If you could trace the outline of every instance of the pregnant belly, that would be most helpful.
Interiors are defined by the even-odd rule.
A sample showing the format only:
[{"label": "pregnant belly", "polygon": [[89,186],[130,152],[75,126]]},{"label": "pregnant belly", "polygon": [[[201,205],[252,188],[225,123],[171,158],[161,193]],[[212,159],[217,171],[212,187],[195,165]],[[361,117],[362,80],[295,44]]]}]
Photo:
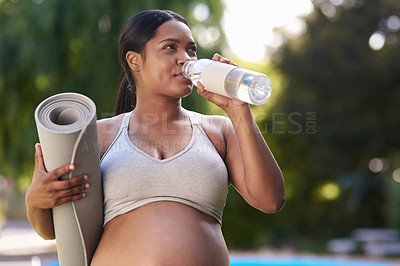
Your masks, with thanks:
[{"label": "pregnant belly", "polygon": [[180,203],[166,201],[150,203],[146,205],[115,218],[106,224],[102,238],[93,258],[92,265],[182,265],[216,265],[220,266],[229,265],[229,257],[226,245],[221,230],[220,224],[213,218],[193,208]]}]

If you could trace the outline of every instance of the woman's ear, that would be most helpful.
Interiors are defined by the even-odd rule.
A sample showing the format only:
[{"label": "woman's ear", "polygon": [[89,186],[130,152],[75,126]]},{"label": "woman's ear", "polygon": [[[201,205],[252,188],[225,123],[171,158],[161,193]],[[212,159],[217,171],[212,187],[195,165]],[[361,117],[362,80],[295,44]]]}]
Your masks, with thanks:
[{"label": "woman's ear", "polygon": [[126,54],[126,59],[128,64],[132,71],[138,72],[140,71],[141,61],[141,55],[138,53],[132,51],[128,51]]}]

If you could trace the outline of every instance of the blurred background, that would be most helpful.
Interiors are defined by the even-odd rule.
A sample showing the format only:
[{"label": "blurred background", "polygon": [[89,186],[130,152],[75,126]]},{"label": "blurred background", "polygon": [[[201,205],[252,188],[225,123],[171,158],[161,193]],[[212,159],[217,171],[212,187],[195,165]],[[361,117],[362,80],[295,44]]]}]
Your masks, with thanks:
[{"label": "blurred background", "polygon": [[[150,0],[146,1],[106,0],[90,1],[0,0],[0,260],[11,259],[18,255],[54,254],[54,242],[41,240],[26,223],[24,194],[31,181],[34,164],[34,145],[38,140],[33,115],[35,107],[47,97],[62,92],[78,92],[89,96],[97,105],[98,118],[111,117],[121,73],[117,53],[119,31],[126,20],[135,13],[147,9],[171,9],[187,18],[199,47],[198,58],[210,58],[216,51],[231,59],[243,67],[267,74],[272,79],[273,95],[264,105],[253,107],[253,113],[266,140],[280,165],[285,177],[287,203],[281,211],[275,214],[264,214],[250,207],[232,187],[224,213],[223,230],[230,251],[242,250],[326,254],[352,254],[362,256],[372,255],[393,258],[400,257],[400,38],[400,2],[396,0],[189,0]],[[225,114],[220,110],[194,93],[183,100],[186,108],[209,114]]]}]

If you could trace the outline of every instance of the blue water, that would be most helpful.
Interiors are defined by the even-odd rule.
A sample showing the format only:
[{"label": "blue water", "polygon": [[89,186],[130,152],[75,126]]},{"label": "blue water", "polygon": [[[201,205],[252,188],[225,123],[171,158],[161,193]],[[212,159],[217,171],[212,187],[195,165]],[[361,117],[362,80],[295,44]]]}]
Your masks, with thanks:
[{"label": "blue water", "polygon": [[[396,264],[391,262],[383,262],[373,261],[357,260],[337,258],[319,257],[279,257],[275,258],[271,257],[241,256],[231,256],[231,266],[396,266]],[[58,261],[51,261],[53,262],[44,263],[43,266],[59,266]]]},{"label": "blue water", "polygon": [[231,266],[395,266],[395,263],[385,262],[370,261],[339,258],[319,257],[279,257],[275,258],[271,257],[240,256],[239,256],[231,256]]}]

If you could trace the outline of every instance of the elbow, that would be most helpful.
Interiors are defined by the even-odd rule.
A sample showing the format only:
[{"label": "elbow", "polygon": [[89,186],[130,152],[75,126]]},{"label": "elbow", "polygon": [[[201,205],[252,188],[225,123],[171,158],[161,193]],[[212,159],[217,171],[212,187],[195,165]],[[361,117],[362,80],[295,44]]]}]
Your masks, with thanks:
[{"label": "elbow", "polygon": [[53,235],[39,235],[45,240],[55,240],[55,236]]},{"label": "elbow", "polygon": [[54,240],[55,238],[55,232],[53,227],[51,224],[51,227],[47,226],[40,225],[33,223],[28,214],[28,220],[30,223],[32,227],[39,236],[45,240]]},{"label": "elbow", "polygon": [[268,191],[263,190],[259,191],[248,191],[248,194],[254,207],[265,213],[275,213],[281,210],[284,206],[286,202],[285,193],[285,192],[284,188],[277,188],[273,190],[266,190]]},{"label": "elbow", "polygon": [[270,213],[270,214],[278,212],[283,208],[286,202],[285,196],[283,195],[284,196],[276,197],[274,199],[262,202],[258,202],[258,203],[256,206],[256,208],[265,213]]},{"label": "elbow", "polygon": [[53,227],[50,228],[41,226],[40,225],[36,225],[31,223],[31,224],[33,228],[39,236],[45,240],[54,240],[55,238],[55,232]]},{"label": "elbow", "polygon": [[262,209],[262,211],[266,213],[270,213],[270,214],[279,212],[283,207],[284,206],[286,201],[284,197],[283,199],[280,200],[272,203]]},{"label": "elbow", "polygon": [[46,232],[46,230],[41,230],[37,228],[34,227],[35,230],[38,235],[45,240],[54,240],[55,238],[54,230],[49,232]]},{"label": "elbow", "polygon": [[270,213],[275,213],[280,211],[284,206],[286,202],[285,196],[280,197],[278,200],[277,200],[273,203],[275,204],[271,204],[271,207],[269,211],[267,212]]}]

